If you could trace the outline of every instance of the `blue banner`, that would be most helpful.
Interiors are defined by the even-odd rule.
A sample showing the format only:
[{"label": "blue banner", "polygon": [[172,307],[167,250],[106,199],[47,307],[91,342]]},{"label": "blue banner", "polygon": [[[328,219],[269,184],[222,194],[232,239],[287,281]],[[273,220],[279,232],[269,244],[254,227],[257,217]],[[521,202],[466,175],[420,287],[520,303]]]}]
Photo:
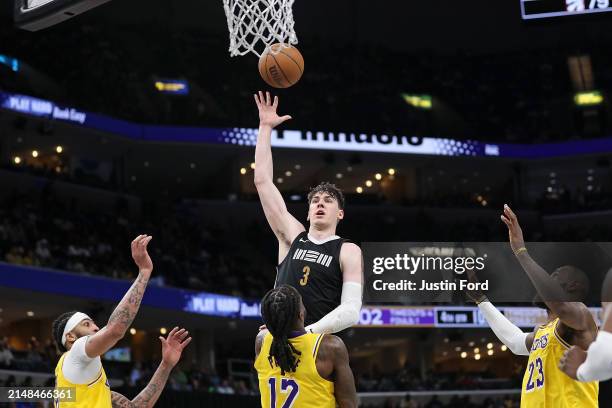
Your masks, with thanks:
[{"label": "blue banner", "polygon": [[[105,301],[116,303],[120,301],[131,285],[129,281],[98,277],[81,275],[49,269],[14,265],[0,262],[0,286],[58,295]],[[260,307],[259,302],[236,297],[165,287],[159,287],[148,285],[142,305],[213,316],[235,318],[260,319]]]},{"label": "blue banner", "polygon": [[[495,157],[533,159],[607,153],[612,153],[612,137],[608,138],[530,145],[526,144],[486,143],[480,141],[400,135],[292,130],[272,131],[272,146],[280,148],[367,152],[419,155]],[[24,95],[12,94],[0,92],[0,108],[28,115],[62,121],[132,139],[144,141],[202,143],[234,145],[239,146],[255,146],[257,133],[257,128],[209,128],[147,125],[116,119],[98,114],[85,112],[71,107],[61,106],[49,101]]]}]

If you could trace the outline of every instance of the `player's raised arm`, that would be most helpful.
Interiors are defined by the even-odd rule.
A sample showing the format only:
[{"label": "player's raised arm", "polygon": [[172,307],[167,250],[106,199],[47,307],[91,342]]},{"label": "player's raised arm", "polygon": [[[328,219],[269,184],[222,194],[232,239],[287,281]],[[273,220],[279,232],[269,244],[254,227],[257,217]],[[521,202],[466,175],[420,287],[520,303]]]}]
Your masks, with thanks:
[{"label": "player's raised arm", "polygon": [[333,369],[334,391],[336,402],[340,408],[357,408],[357,397],[355,384],[353,374],[349,364],[349,357],[347,349],[343,341],[338,337],[331,335],[327,335],[323,338],[321,346],[325,355],[329,356],[333,364]]},{"label": "player's raised arm", "polygon": [[162,344],[162,360],[158,368],[146,387],[132,400],[116,392],[112,392],[112,408],[150,408],[154,406],[165,386],[171,372],[180,359],[182,352],[191,341],[187,330],[176,327],[168,334],[167,338],[159,337]]},{"label": "player's raised arm", "polygon": [[316,322],[305,328],[309,331],[315,333],[337,333],[354,325],[359,322],[362,303],[363,267],[363,260],[361,248],[353,243],[346,243],[342,245],[340,256],[340,261],[343,277],[343,284],[340,305]]},{"label": "player's raised arm", "polygon": [[501,219],[508,228],[510,244],[514,254],[531,281],[539,295],[550,310],[558,316],[563,324],[575,330],[589,330],[593,329],[593,319],[588,309],[583,303],[576,301],[568,301],[568,294],[556,280],[545,270],[531,258],[525,246],[522,230],[518,222],[517,217],[508,205],[504,205],[504,212]]},{"label": "player's raised arm", "polygon": [[254,96],[259,112],[260,122],[255,154],[255,162],[254,181],[267,221],[278,239],[280,247],[286,249],[278,254],[281,260],[286,252],[297,235],[306,228],[289,213],[283,198],[273,180],[273,163],[271,147],[271,131],[277,126],[290,119],[291,116],[278,116],[277,112],[278,102],[278,97],[274,97],[273,103],[268,91],[265,96],[260,92]]},{"label": "player's raised arm", "polygon": [[[511,352],[517,355],[528,355],[534,340],[534,333],[525,333],[504,316],[489,300],[484,293],[477,290],[471,291],[466,291],[467,296],[477,304],[480,311],[499,340],[510,349]],[[477,282],[476,273],[472,270],[468,270],[467,275],[470,282]]]},{"label": "player's raised arm", "polygon": [[133,259],[139,269],[138,275],[135,281],[111,315],[106,326],[99,331],[89,337],[85,346],[85,351],[88,357],[92,358],[102,355],[112,348],[126,333],[130,327],[139,309],[145,290],[153,269],[153,264],[146,248],[153,237],[146,235],[139,235],[131,244],[131,250]]}]

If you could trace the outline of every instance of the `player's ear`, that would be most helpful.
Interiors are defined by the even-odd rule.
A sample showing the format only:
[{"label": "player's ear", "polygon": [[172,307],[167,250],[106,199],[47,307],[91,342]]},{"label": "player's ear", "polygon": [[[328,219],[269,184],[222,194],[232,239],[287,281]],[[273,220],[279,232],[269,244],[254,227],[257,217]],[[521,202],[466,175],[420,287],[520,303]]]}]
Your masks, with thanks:
[{"label": "player's ear", "polygon": [[342,210],[339,210],[338,215],[338,220],[342,220],[344,217],[344,210],[340,209]]},{"label": "player's ear", "polygon": [[77,339],[77,337],[72,331],[66,334],[66,343],[71,342],[75,342]]}]

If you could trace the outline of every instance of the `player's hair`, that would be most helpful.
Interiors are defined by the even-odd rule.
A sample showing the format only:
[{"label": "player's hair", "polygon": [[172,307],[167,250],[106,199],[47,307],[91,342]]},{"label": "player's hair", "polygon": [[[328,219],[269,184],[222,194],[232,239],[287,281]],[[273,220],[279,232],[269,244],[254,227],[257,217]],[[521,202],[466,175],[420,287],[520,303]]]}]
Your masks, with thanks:
[{"label": "player's hair", "polygon": [[273,338],[268,359],[272,366],[274,362],[281,370],[281,375],[285,375],[286,372],[295,372],[298,365],[300,352],[290,343],[288,338],[291,332],[294,328],[300,312],[300,301],[301,297],[296,289],[287,285],[283,285],[269,291],[263,298],[261,306],[262,315],[265,325],[272,335]]},{"label": "player's hair", "polygon": [[335,199],[338,203],[339,208],[343,210],[345,206],[345,199],[343,194],[341,190],[333,184],[328,182],[323,182],[311,189],[308,195],[308,202],[310,203],[314,195],[318,193],[327,193]]},{"label": "player's hair", "polygon": [[52,324],[52,336],[57,348],[62,352],[66,352],[67,351],[66,347],[62,344],[62,340],[63,332],[69,319],[78,311],[72,311],[64,313],[57,318]]}]

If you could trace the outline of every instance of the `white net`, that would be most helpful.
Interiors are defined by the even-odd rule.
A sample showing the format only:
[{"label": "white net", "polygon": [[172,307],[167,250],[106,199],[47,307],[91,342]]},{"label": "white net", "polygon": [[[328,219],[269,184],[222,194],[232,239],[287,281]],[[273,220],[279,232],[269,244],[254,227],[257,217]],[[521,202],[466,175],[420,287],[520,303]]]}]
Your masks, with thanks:
[{"label": "white net", "polygon": [[[230,44],[229,50],[231,57],[245,55],[250,52],[260,57],[262,52],[269,46],[275,43],[294,44],[298,42],[294,27],[292,7],[295,0],[223,0],[229,30]],[[276,52],[280,51],[280,48]]]}]

